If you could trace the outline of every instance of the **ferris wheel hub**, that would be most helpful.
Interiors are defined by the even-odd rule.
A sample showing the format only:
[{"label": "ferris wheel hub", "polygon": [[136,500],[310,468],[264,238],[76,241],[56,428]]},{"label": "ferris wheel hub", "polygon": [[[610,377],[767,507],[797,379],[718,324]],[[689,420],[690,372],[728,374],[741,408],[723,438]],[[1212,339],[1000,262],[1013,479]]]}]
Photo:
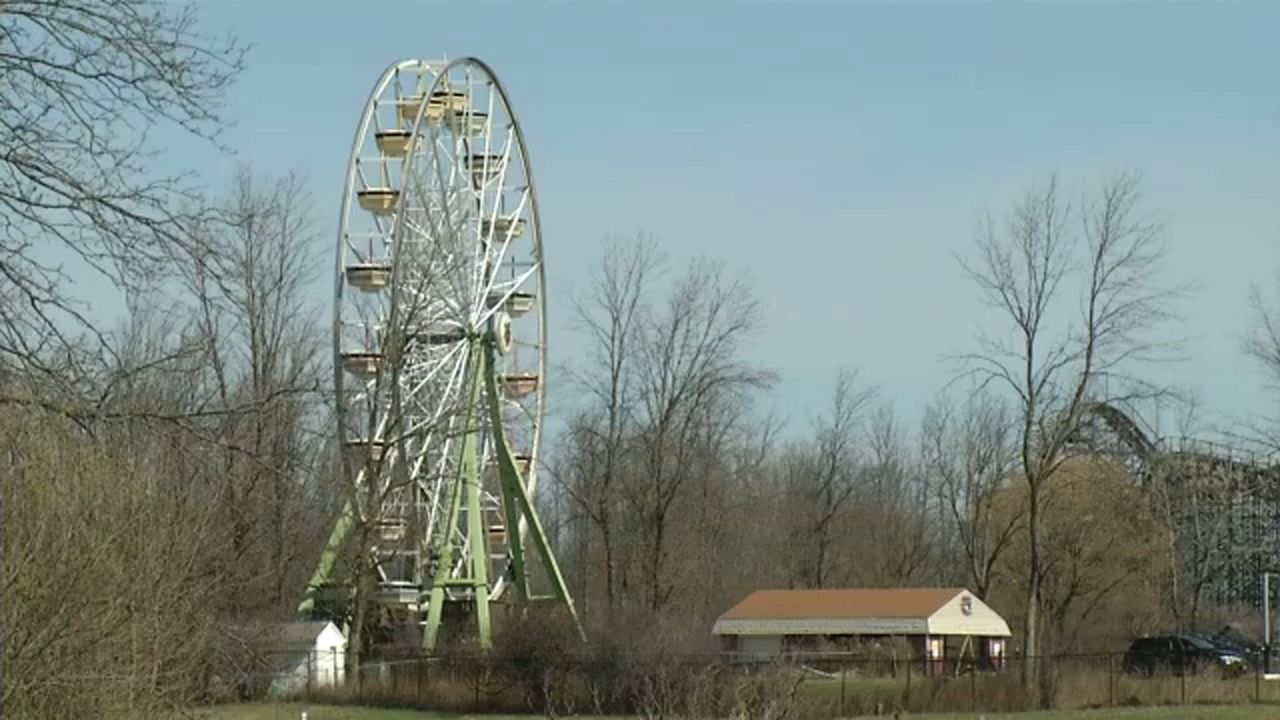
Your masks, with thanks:
[{"label": "ferris wheel hub", "polygon": [[507,354],[511,349],[513,345],[513,335],[511,317],[505,312],[499,312],[495,317],[493,334],[495,347],[503,355]]}]

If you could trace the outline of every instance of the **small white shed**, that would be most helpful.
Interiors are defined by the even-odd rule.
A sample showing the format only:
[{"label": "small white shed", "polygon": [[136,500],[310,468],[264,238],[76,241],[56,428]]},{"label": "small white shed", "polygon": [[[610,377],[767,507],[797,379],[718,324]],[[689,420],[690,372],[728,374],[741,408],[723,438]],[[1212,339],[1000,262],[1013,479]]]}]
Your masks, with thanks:
[{"label": "small white shed", "polygon": [[334,623],[326,621],[286,623],[276,627],[268,643],[274,650],[276,678],[271,685],[271,691],[275,694],[284,694],[325,687],[340,687],[345,681],[345,654],[347,641],[343,633]]}]

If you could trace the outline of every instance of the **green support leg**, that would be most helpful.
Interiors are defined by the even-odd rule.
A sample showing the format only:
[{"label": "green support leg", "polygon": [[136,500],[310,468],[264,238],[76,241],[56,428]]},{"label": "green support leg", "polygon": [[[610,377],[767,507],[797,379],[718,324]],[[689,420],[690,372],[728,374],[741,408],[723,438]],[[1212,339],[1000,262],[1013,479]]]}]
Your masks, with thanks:
[{"label": "green support leg", "polygon": [[[524,543],[519,531],[522,520],[531,536],[553,585],[554,595],[567,609],[581,639],[586,639],[571,596],[506,436],[496,372],[492,338],[474,342],[458,477],[452,485],[446,521],[437,527],[440,534],[432,545],[441,551],[431,589],[423,643],[426,653],[434,652],[438,642],[447,586],[467,586],[473,589],[480,647],[487,652],[493,647],[488,590],[489,555],[486,528],[481,508],[483,491],[478,471],[475,413],[481,400],[488,403],[500,481],[507,535],[517,595],[522,602],[531,598],[525,567]],[[457,547],[455,533],[464,502],[467,514],[467,544],[471,551],[470,563],[464,566],[467,577],[453,579],[449,577]]]},{"label": "green support leg", "polygon": [[481,484],[477,472],[476,451],[473,432],[469,432],[464,442],[463,471],[463,482],[466,483],[468,544],[471,552],[472,583],[480,647],[483,652],[487,652],[492,648],[487,576],[488,554],[487,531],[481,509]]},{"label": "green support leg", "polygon": [[445,587],[452,564],[454,548],[452,529],[455,527],[461,503],[461,485],[454,482],[448,506],[447,521],[441,533],[441,542],[435,545],[440,551],[437,568],[433,580],[429,598],[429,604],[423,642],[425,651],[430,654],[436,647],[445,599]]},{"label": "green support leg", "polygon": [[433,652],[437,644],[445,597],[445,588],[449,580],[449,574],[452,567],[455,547],[453,534],[462,503],[461,495],[462,491],[461,483],[456,482],[452,484],[446,522],[441,526],[441,540],[434,545],[439,549],[438,563],[430,591],[428,612],[424,634],[424,648],[428,653]]},{"label": "green support leg", "polygon": [[[567,608],[581,639],[585,641],[586,637],[568,589],[531,498],[528,494],[513,454],[507,441],[501,415],[501,406],[494,369],[492,344],[486,344],[484,374],[492,421],[492,425],[504,495],[513,497],[523,514],[553,585],[554,594]],[[519,527],[517,523],[509,532],[518,535]]]},{"label": "green support leg", "polygon": [[[441,538],[435,545],[440,550],[439,563],[432,583],[423,642],[424,650],[428,653],[434,652],[437,645],[445,598],[445,587],[450,584],[473,584],[474,578],[451,583],[449,576],[456,547],[454,535],[465,493],[468,510],[468,539],[474,550],[475,526],[482,524],[477,512],[472,512],[473,500],[477,509],[479,504],[479,485],[476,473],[475,406],[479,399],[481,387],[477,374],[482,362],[477,344],[473,343],[468,403],[464,419],[464,429],[458,478],[452,484],[446,522],[437,526]],[[481,624],[481,646],[486,649],[490,645],[488,615],[487,593],[476,592],[478,614],[483,613]],[[474,560],[471,568],[473,575],[475,568]]]},{"label": "green support leg", "polygon": [[[521,517],[518,501],[513,494],[504,490],[502,494],[507,535],[507,542],[511,557],[511,566],[518,599],[523,603],[529,599],[528,577],[525,571],[523,541],[519,533],[519,524]],[[503,472],[500,461],[499,466],[499,473]],[[504,489],[506,481],[502,479]]]},{"label": "green support leg", "polygon": [[308,584],[304,598],[298,607],[297,612],[302,615],[308,615],[315,610],[315,596],[321,587],[328,582],[340,550],[353,523],[354,512],[352,500],[348,499],[339,517],[323,550],[316,570]]},{"label": "green support leg", "polygon": [[489,402],[491,424],[498,456],[498,465],[508,547],[511,557],[511,566],[518,599],[522,603],[528,601],[530,597],[528,579],[525,569],[523,540],[519,531],[519,525],[522,518],[519,502],[514,493],[505,490],[512,476],[519,482],[519,475],[513,462],[507,463],[510,455],[505,433],[493,366],[492,347],[486,349],[485,369],[487,398]]}]

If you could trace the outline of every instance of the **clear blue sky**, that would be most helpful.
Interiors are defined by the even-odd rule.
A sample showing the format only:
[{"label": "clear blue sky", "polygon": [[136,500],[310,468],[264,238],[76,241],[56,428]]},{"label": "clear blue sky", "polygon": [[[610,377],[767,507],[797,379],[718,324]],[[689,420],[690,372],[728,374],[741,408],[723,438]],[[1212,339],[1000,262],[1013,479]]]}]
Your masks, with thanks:
[{"label": "clear blue sky", "polygon": [[[1028,183],[1055,171],[1074,189],[1128,167],[1144,172],[1148,210],[1166,222],[1171,280],[1197,283],[1199,291],[1183,308],[1189,360],[1160,372],[1199,394],[1218,424],[1276,406],[1259,395],[1264,378],[1241,352],[1250,282],[1271,282],[1280,259],[1280,3],[771,3],[469,3],[209,0],[202,10],[208,29],[235,31],[257,46],[227,111],[239,123],[227,138],[245,160],[266,171],[304,170],[316,195],[328,269],[348,148],[361,105],[382,68],[396,58],[475,55],[490,62],[507,85],[526,131],[541,197],[547,246],[554,361],[568,360],[575,348],[564,321],[602,237],[646,231],[675,254],[719,256],[751,274],[767,308],[766,326],[755,348],[759,362],[779,369],[784,383],[774,402],[799,422],[821,403],[837,366],[858,367],[913,423],[919,408],[954,371],[941,355],[965,349],[984,314],[952,256],[967,247],[979,215],[1007,207]],[[235,160],[186,150],[215,188],[229,176]],[[327,289],[316,296],[328,315]]]}]

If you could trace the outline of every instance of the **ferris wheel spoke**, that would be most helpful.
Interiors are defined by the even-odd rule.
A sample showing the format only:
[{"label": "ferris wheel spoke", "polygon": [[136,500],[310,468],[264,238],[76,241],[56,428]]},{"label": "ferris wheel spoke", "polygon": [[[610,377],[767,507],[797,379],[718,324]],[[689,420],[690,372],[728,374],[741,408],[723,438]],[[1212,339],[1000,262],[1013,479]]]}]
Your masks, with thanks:
[{"label": "ferris wheel spoke", "polygon": [[[445,461],[438,459],[432,472],[431,513],[427,521],[424,536],[429,544],[434,540],[440,531],[439,526],[447,511],[446,504],[447,500],[444,496],[447,492],[448,479],[452,471],[452,467]],[[451,449],[451,444],[445,443],[440,446],[442,450],[441,456],[448,454]]]},{"label": "ferris wheel spoke", "polygon": [[[442,195],[442,203],[443,225],[451,229],[456,229],[460,225],[455,217],[459,214],[460,207],[455,207],[460,188],[463,171],[458,160],[458,153],[456,149],[459,143],[455,138],[451,149],[444,141],[443,136],[436,139],[437,150],[432,163],[439,189]],[[447,173],[443,172],[442,166],[447,158],[448,162]]]},{"label": "ferris wheel spoke", "polygon": [[[493,257],[486,263],[489,281],[476,298],[477,305],[484,301],[493,288],[493,284],[497,279],[508,251],[516,237],[522,230],[522,222],[521,215],[524,210],[528,195],[527,188],[514,212],[505,216],[501,223],[496,212],[488,221],[488,237],[482,238],[481,247],[488,253],[493,253]],[[493,237],[501,230],[503,236],[500,248],[493,250]],[[480,283],[483,287],[486,283]]]},{"label": "ferris wheel spoke", "polygon": [[[457,358],[445,382],[437,403],[423,408],[427,422],[419,428],[420,433],[425,428],[426,436],[425,441],[429,443],[434,439],[440,437],[451,438],[450,431],[456,416],[448,411],[456,400],[456,396],[461,395],[465,368],[469,359],[464,353]],[[447,421],[442,423],[442,418]]]},{"label": "ferris wheel spoke", "polygon": [[[443,357],[436,361],[421,380],[410,389],[410,396],[416,396],[425,388],[426,384],[432,381],[442,370],[452,367],[450,380],[454,379],[452,373],[456,373],[456,367],[460,360],[457,356],[463,354],[462,351],[465,347],[461,342],[446,351]],[[450,365],[451,360],[455,365]]]},{"label": "ferris wheel spoke", "polygon": [[[475,269],[474,287],[483,288],[486,284],[484,278],[491,276],[500,264],[500,256],[497,260],[491,257],[492,245],[492,236],[496,234],[498,214],[501,210],[502,190],[504,186],[512,148],[513,132],[509,126],[503,145],[503,152],[499,156],[492,152],[490,131],[485,137],[485,151],[482,155],[481,172],[482,179],[480,193],[482,199],[488,195],[488,183],[493,183],[496,188],[491,210],[486,214],[482,201],[477,210],[477,216],[487,219],[489,232],[484,231],[485,221],[481,219],[479,229],[481,235],[475,249],[477,257]],[[491,177],[490,164],[497,156],[496,178]],[[469,163],[474,164],[477,155],[468,155]],[[470,168],[474,178],[474,168]]]},{"label": "ferris wheel spoke", "polygon": [[[514,281],[510,283],[510,287],[505,290],[495,289],[492,284],[485,292],[483,296],[484,302],[477,305],[483,309],[475,322],[478,326],[486,323],[495,313],[504,308],[506,304],[529,278],[533,277],[540,269],[540,265],[535,265],[524,272]],[[496,302],[490,300],[495,294],[498,298]]]},{"label": "ferris wheel spoke", "polygon": [[483,179],[484,187],[480,191],[483,197],[488,198],[492,192],[492,202],[477,207],[476,217],[479,223],[478,236],[486,250],[491,244],[492,238],[498,234],[493,230],[498,227],[501,220],[506,197],[506,181],[507,171],[511,164],[509,153],[512,148],[510,129],[508,132],[506,150],[502,153],[493,153],[471,154],[473,164],[479,158],[480,175]]},{"label": "ferris wheel spoke", "polygon": [[[494,112],[496,99],[496,94],[491,83],[487,83],[488,112],[490,118],[494,117]],[[491,147],[490,147],[492,136],[492,122],[490,122],[488,131],[484,134],[484,151],[486,156],[490,153]]]},{"label": "ferris wheel spoke", "polygon": [[401,243],[405,247],[413,247],[417,251],[421,252],[421,246],[427,245],[426,255],[420,258],[415,256],[414,260],[423,260],[429,263],[436,257],[436,253],[441,253],[445,251],[433,240],[439,236],[438,228],[432,228],[422,225],[410,215],[406,214],[402,221],[405,228],[405,234],[412,236]]},{"label": "ferris wheel spoke", "polygon": [[[458,274],[449,270],[453,264],[452,260],[455,251],[445,245],[443,238],[453,237],[457,234],[453,228],[445,227],[439,221],[435,221],[434,216],[427,216],[432,226],[424,227],[406,217],[405,222],[418,238],[429,239],[432,251],[428,264],[436,267],[443,259],[445,271],[433,274],[442,275],[444,280],[450,284],[453,296],[458,297],[465,296],[459,294]],[[430,201],[425,199],[428,190],[417,186],[416,191],[422,194],[426,203]],[[436,277],[436,282],[442,279]]]},{"label": "ferris wheel spoke", "polygon": [[[485,212],[486,190],[484,183],[476,184],[475,179],[475,169],[472,165],[475,149],[468,135],[459,150],[460,154],[455,157],[462,158],[462,163],[465,167],[466,181],[466,187],[472,191],[475,199],[475,217],[484,217]],[[491,84],[486,83],[486,122],[480,137],[483,144],[485,157],[487,158],[493,130],[494,106],[495,99]]]},{"label": "ferris wheel spoke", "polygon": [[[463,182],[467,173],[465,166],[465,159],[472,140],[466,133],[452,135],[450,143],[441,145],[442,155],[448,158],[450,167],[449,182],[445,186],[446,190],[451,197],[462,197],[469,202],[474,199],[474,189],[469,182]],[[464,188],[466,192],[461,192]]]},{"label": "ferris wheel spoke", "polygon": [[[473,304],[474,300],[473,292],[483,284],[484,275],[486,271],[485,252],[485,240],[482,228],[483,224],[480,218],[484,216],[485,193],[482,188],[474,190],[475,204],[475,211],[472,222],[467,225],[474,227],[475,233],[474,237],[468,232],[459,233],[459,238],[464,238],[471,243],[463,252],[469,261],[467,269],[468,273],[465,291],[461,297],[468,298]],[[463,157],[468,166],[468,183],[473,183],[474,177],[474,169],[470,167],[471,160],[474,156],[468,152]]]},{"label": "ferris wheel spoke", "polygon": [[415,275],[404,279],[404,286],[401,291],[403,304],[409,310],[413,325],[422,328],[429,328],[434,324],[449,322],[462,326],[463,319],[456,306],[447,300],[451,286],[447,265],[435,264],[429,268],[430,272]]},{"label": "ferris wheel spoke", "polygon": [[[417,433],[426,433],[427,442],[437,435],[442,425],[441,420],[446,417],[452,422],[452,414],[450,410],[460,394],[460,382],[450,382],[445,385],[445,390],[438,403],[433,406],[429,403],[422,407],[423,412],[420,422],[410,428],[410,432]],[[448,423],[442,426],[446,432],[450,429]],[[451,378],[460,376],[461,372],[454,372]]]},{"label": "ferris wheel spoke", "polygon": [[[503,144],[502,153],[493,153],[488,142],[493,133],[486,134],[486,150],[485,157],[487,162],[496,156],[500,157],[496,178],[491,179],[496,190],[495,196],[500,199],[502,190],[505,185],[506,173],[509,166],[510,153],[513,146],[514,134],[514,128],[508,125]],[[493,207],[495,214],[499,209],[500,203],[495,200]],[[486,178],[490,175],[487,167],[485,173]]]},{"label": "ferris wheel spoke", "polygon": [[[412,178],[415,196],[421,207],[425,209],[424,215],[432,225],[426,234],[434,240],[438,240],[444,237],[444,228],[443,215],[445,215],[444,206],[448,200],[447,185],[439,175],[439,162],[436,158],[432,158],[432,166],[420,172]],[[441,197],[436,197],[436,193],[440,193]]]}]

